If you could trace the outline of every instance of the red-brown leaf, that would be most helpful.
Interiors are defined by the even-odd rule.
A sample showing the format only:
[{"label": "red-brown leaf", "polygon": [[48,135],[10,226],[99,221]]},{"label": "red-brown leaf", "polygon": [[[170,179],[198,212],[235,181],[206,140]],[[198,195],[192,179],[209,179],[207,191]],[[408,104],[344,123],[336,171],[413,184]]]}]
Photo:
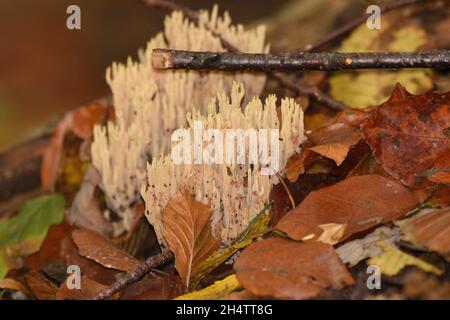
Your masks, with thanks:
[{"label": "red-brown leaf", "polygon": [[80,255],[93,260],[106,267],[123,271],[130,271],[136,268],[140,263],[139,261],[118,247],[112,242],[96,232],[88,229],[73,230],[72,237],[79,250]]},{"label": "red-brown leaf", "polygon": [[277,238],[271,238],[251,244],[240,256],[234,266],[239,281],[245,289],[256,296],[267,297],[272,297],[280,299],[307,299],[318,295],[326,288],[341,288],[347,285],[353,285],[354,280],[330,245],[319,242],[298,242]]},{"label": "red-brown leaf", "polygon": [[189,287],[190,276],[197,267],[199,263],[205,259],[218,248],[220,242],[212,236],[211,231],[210,219],[212,212],[210,208],[202,203],[197,201],[185,190],[179,190],[175,196],[170,199],[162,214],[164,228],[163,232],[170,250],[175,254],[175,266],[177,270],[187,287]]},{"label": "red-brown leaf", "polygon": [[428,93],[421,95],[411,95],[398,84],[390,99],[371,112],[370,116],[361,126],[364,136],[376,159],[389,174],[406,185],[411,186],[416,183],[417,175],[431,168],[435,162],[450,146],[450,140],[443,131],[450,126],[450,92],[444,93]]},{"label": "red-brown leaf", "polygon": [[277,224],[276,228],[284,232],[291,238],[295,240],[312,239],[318,240],[326,230],[331,231],[336,230],[338,225],[342,225],[339,236],[335,235],[332,242],[336,243],[345,239],[355,233],[363,231],[381,223],[397,219],[416,207],[417,201],[413,195],[402,185],[378,175],[365,175],[352,177],[331,186],[312,192],[302,203],[289,213]]}]

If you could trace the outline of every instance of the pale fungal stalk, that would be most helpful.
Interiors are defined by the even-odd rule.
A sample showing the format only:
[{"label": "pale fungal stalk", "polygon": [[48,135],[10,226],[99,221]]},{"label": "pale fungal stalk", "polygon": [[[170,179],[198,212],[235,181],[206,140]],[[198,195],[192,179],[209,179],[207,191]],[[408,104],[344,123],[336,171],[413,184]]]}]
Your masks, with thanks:
[{"label": "pale fungal stalk", "polygon": [[[161,246],[166,245],[163,233],[162,213],[165,207],[172,196],[181,188],[187,189],[196,199],[209,205],[213,211],[211,220],[213,235],[224,244],[230,244],[247,227],[249,223],[264,207],[268,201],[272,186],[279,181],[275,174],[263,174],[263,169],[267,169],[269,162],[262,162],[261,140],[256,151],[252,146],[250,133],[256,130],[271,135],[275,132],[266,129],[275,129],[278,150],[275,154],[272,146],[266,152],[271,164],[273,159],[277,160],[276,167],[278,172],[283,172],[288,158],[296,152],[300,152],[299,146],[305,139],[303,125],[303,112],[293,99],[282,99],[281,104],[281,122],[277,114],[275,95],[269,96],[264,103],[256,97],[242,109],[244,93],[243,84],[234,84],[230,100],[224,92],[220,94],[208,104],[208,113],[204,116],[198,109],[188,115],[190,148],[188,154],[189,163],[176,164],[173,160],[176,147],[172,146],[172,156],[164,156],[147,165],[147,185],[140,190],[146,204],[146,217],[153,226]],[[227,163],[227,154],[231,153],[231,159],[238,160],[238,139],[233,147],[229,149],[228,140],[224,138],[231,132],[240,132],[245,135],[243,139],[244,145],[243,149],[244,161]],[[194,160],[197,147],[201,147],[204,162]],[[198,136],[198,123],[200,123],[203,136],[199,146]],[[207,129],[219,129],[212,138]],[[212,163],[205,163],[205,159],[216,158]],[[252,154],[260,161],[249,161]],[[271,137],[262,140],[271,141]],[[175,140],[178,146],[180,141]],[[215,158],[220,153],[221,157]]]},{"label": "pale fungal stalk", "polygon": [[[211,13],[201,10],[199,23],[191,23],[179,12],[174,12],[165,19],[164,30],[149,41],[145,50],[139,51],[139,61],[133,61],[130,57],[126,64],[115,63],[107,70],[106,79],[112,91],[116,117],[115,122],[111,122],[105,127],[97,126],[94,131],[94,140],[92,146],[92,162],[102,175],[101,187],[104,192],[108,207],[118,214],[121,219],[116,225],[115,234],[119,234],[125,230],[129,230],[134,217],[132,204],[140,200],[139,189],[145,181],[145,164],[149,158],[167,154],[170,150],[170,137],[173,130],[186,125],[186,115],[195,106],[207,106],[207,101],[219,91],[230,92],[233,80],[244,82],[250,96],[260,95],[265,82],[265,75],[248,73],[227,73],[213,72],[203,73],[192,71],[175,71],[163,72],[154,70],[151,64],[151,53],[154,48],[167,48],[183,50],[202,50],[225,51],[219,39],[211,34],[205,25],[244,52],[268,52],[268,47],[265,43],[265,28],[262,26],[246,31],[242,25],[231,25],[231,19],[226,12],[223,17],[218,17],[218,10],[215,6]],[[206,112],[206,108],[199,111]]]}]

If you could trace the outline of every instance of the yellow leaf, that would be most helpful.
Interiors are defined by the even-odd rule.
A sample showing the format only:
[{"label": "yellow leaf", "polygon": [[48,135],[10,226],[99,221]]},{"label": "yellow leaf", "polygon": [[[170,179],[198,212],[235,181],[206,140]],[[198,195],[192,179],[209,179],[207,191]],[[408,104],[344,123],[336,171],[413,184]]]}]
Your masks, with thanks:
[{"label": "yellow leaf", "polygon": [[238,282],[236,275],[234,274],[227,277],[222,280],[217,281],[209,287],[177,297],[176,300],[212,300],[223,299],[227,297],[227,295],[243,287]]},{"label": "yellow leaf", "polygon": [[[330,92],[333,97],[355,108],[362,109],[371,106],[378,105],[388,99],[390,93],[398,81],[410,92],[414,94],[418,94],[432,89],[433,83],[431,78],[433,74],[432,71],[423,69],[405,69],[398,71],[370,70],[366,71],[337,72],[329,78]],[[408,18],[399,20],[395,15],[387,15],[383,21],[383,29],[379,30],[370,30],[363,24],[353,32],[342,44],[341,51],[346,52],[366,52],[399,51],[407,52],[416,50],[426,43],[426,32],[421,28],[416,25]]]},{"label": "yellow leaf", "polygon": [[215,252],[205,260],[201,262],[194,272],[191,277],[190,288],[194,289],[204,277],[217,267],[227,260],[235,253],[239,250],[248,246],[254,239],[263,235],[269,230],[268,225],[270,218],[265,212],[271,205],[268,205],[253,219],[247,228],[246,228],[235,242],[229,246]]},{"label": "yellow leaf", "polygon": [[389,276],[393,276],[400,272],[403,268],[410,265],[418,267],[424,271],[433,273],[437,275],[442,275],[443,271],[436,267],[420,259],[405,253],[398,249],[393,245],[389,245],[381,241],[378,245],[384,250],[381,254],[369,259],[367,263],[372,265],[376,265],[380,268],[382,273]]}]

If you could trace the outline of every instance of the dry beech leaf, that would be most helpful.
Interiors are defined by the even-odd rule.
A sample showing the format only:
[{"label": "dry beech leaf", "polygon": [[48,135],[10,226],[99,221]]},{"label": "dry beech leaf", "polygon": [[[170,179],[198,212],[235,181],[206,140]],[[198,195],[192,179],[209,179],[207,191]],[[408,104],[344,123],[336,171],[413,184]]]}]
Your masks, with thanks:
[{"label": "dry beech leaf", "polygon": [[27,283],[34,295],[38,300],[55,300],[58,287],[47,279],[41,274],[37,270],[32,270],[27,274],[26,279]]},{"label": "dry beech leaf", "polygon": [[131,284],[122,290],[120,300],[170,300],[185,293],[186,289],[184,284],[178,275],[173,274],[159,274],[155,273],[150,273],[137,282]]},{"label": "dry beech leaf", "polygon": [[[66,281],[70,281],[70,277],[64,282],[63,282],[59,288],[56,294],[56,300],[90,300],[94,298],[98,292],[107,287],[83,275],[80,280],[80,289],[72,288],[74,289],[68,289]],[[112,297],[114,300],[115,296]]]},{"label": "dry beech leaf", "polygon": [[356,127],[343,123],[336,123],[316,130],[310,134],[307,141],[302,146],[302,154],[295,154],[288,159],[285,170],[286,176],[290,182],[295,182],[298,178],[298,176],[304,173],[306,169],[318,160],[321,156],[332,160],[339,166],[346,159],[351,147],[356,145],[361,141],[362,137],[360,130]]},{"label": "dry beech leaf", "polygon": [[414,96],[408,93],[401,85],[397,85],[389,100],[371,112],[370,116],[361,126],[364,137],[372,150],[377,162],[381,164],[384,170],[396,179],[400,179],[405,185],[412,186],[416,183],[417,176],[430,169],[433,165],[450,147],[450,140],[445,134],[444,130],[450,126],[450,92],[444,93],[428,93]]},{"label": "dry beech leaf", "polygon": [[175,266],[177,270],[187,287],[189,287],[190,277],[202,261],[211,255],[219,247],[219,241],[212,236],[211,231],[210,219],[212,212],[210,208],[202,203],[197,201],[185,190],[179,190],[175,196],[170,199],[162,214],[164,229],[164,236],[168,244],[169,249],[174,252],[175,258]]},{"label": "dry beech leaf", "polygon": [[279,238],[270,238],[252,244],[240,255],[234,266],[239,283],[248,291],[256,296],[267,297],[272,297],[280,299],[306,299],[318,296],[325,288],[341,288],[345,286],[354,284],[353,278],[334,251],[332,246],[319,242],[297,242]]},{"label": "dry beech leaf", "polygon": [[88,229],[80,229],[72,231],[72,237],[79,250],[80,255],[95,261],[105,267],[119,270],[127,272],[132,270],[139,266],[140,262],[118,247],[112,242],[96,232]]},{"label": "dry beech leaf", "polygon": [[316,130],[308,138],[314,142],[315,146],[309,148],[309,150],[313,151],[324,157],[331,159],[339,166],[346,158],[350,148],[358,143],[362,138],[360,130],[358,128],[342,123],[338,123]]},{"label": "dry beech leaf", "polygon": [[428,176],[428,180],[433,181],[431,182],[446,184],[450,184],[450,147],[441,157],[437,159],[433,166],[431,170],[431,174]]},{"label": "dry beech leaf", "polygon": [[450,262],[450,207],[439,209],[432,209],[424,210],[418,214],[410,218],[397,222],[402,231],[405,235],[405,238],[412,243],[418,246],[424,246],[443,255]]},{"label": "dry beech leaf", "polygon": [[340,239],[333,238],[334,243],[340,242],[355,233],[366,230],[376,225],[399,218],[417,206],[417,200],[405,187],[398,183],[377,175],[365,175],[352,177],[331,186],[320,189],[309,194],[302,203],[280,220],[275,228],[285,233],[293,240],[316,240],[321,238],[324,231],[323,225],[331,224],[346,225],[345,229]]},{"label": "dry beech leaf", "polygon": [[5,289],[10,290],[19,291],[23,293],[29,297],[33,296],[32,295],[28,289],[21,283],[18,281],[14,279],[8,278],[3,278],[5,279],[0,279],[0,289]]}]

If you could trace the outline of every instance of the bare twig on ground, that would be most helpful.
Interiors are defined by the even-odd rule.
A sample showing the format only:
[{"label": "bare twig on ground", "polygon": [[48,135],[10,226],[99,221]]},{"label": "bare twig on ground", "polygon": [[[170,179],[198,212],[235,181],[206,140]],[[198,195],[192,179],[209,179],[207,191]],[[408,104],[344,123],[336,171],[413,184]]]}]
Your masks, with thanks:
[{"label": "bare twig on ground", "polygon": [[351,53],[334,52],[328,53],[310,53],[306,52],[296,53],[268,54],[257,54],[222,52],[197,52],[160,49],[154,49],[152,56],[153,67],[157,69],[182,69],[205,70],[234,71],[251,71],[268,72],[273,71],[286,72],[315,70],[322,71],[332,71],[352,69],[387,69],[410,68],[428,68],[443,69],[450,68],[450,50],[431,52],[385,52]]},{"label": "bare twig on ground", "polygon": [[[346,105],[334,99],[320,90],[319,88],[302,83],[295,82],[288,77],[278,72],[271,72],[269,75],[291,90],[300,95],[302,94],[307,95],[326,105],[334,110],[343,110],[349,108]],[[179,10],[191,21],[198,22],[199,18],[197,13],[189,8],[180,5],[168,0],[140,0],[143,4],[168,11]],[[223,48],[230,52],[239,53],[239,50],[232,44],[218,34],[207,25],[203,26],[221,41]]]},{"label": "bare twig on ground", "polygon": [[135,282],[139,280],[144,274],[165,264],[170,261],[174,261],[174,255],[171,251],[167,251],[148,258],[135,269],[125,274],[125,275],[110,286],[100,291],[94,298],[94,300],[102,300],[112,296],[130,284]]}]

